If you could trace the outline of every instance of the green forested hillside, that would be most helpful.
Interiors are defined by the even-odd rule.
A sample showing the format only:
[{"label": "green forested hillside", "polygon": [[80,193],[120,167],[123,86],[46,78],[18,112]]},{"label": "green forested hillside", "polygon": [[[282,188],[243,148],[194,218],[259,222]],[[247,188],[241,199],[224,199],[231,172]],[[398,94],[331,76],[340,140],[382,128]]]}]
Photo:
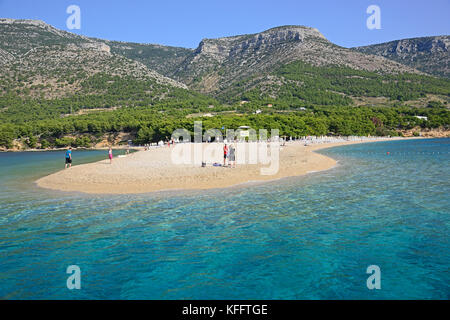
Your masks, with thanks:
[{"label": "green forested hillside", "polygon": [[229,92],[219,95],[219,99],[223,101],[235,101],[244,100],[271,103],[282,108],[316,105],[352,105],[352,97],[385,97],[391,100],[400,102],[417,99],[423,97],[427,94],[434,94],[450,97],[450,80],[423,75],[405,73],[399,74],[389,74],[352,69],[344,66],[330,66],[318,67],[300,61],[296,61],[282,66],[268,76],[252,77],[234,84],[233,89]]},{"label": "green forested hillside", "polygon": [[[21,138],[29,147],[44,146],[90,146],[105,133],[127,132],[133,134],[136,143],[141,144],[169,138],[175,128],[192,129],[194,119],[204,120],[204,129],[225,127],[235,129],[242,125],[249,125],[256,129],[263,128],[278,128],[283,135],[293,136],[330,134],[343,135],[397,135],[399,131],[414,128],[448,128],[450,123],[450,112],[447,104],[450,94],[449,80],[414,74],[385,75],[342,67],[315,67],[299,61],[279,67],[272,75],[279,80],[279,84],[263,85],[250,79],[253,89],[246,88],[247,83],[243,82],[239,97],[221,97],[222,102],[182,88],[168,88],[132,78],[113,76],[99,73],[81,82],[82,93],[65,98],[51,100],[23,98],[11,92],[0,97],[1,128],[0,146],[11,147],[14,139]],[[390,105],[376,106],[355,106],[352,100],[356,97],[389,97]],[[443,102],[431,100],[423,107],[413,107],[404,102],[425,97],[430,94],[443,98]],[[201,112],[215,113],[213,117],[186,117]],[[155,90],[167,94],[164,98],[153,99]],[[94,109],[93,113],[77,115],[78,110]],[[109,108],[108,112],[95,110],[95,108]],[[263,110],[262,114],[251,114],[257,109]],[[428,120],[419,119],[415,116],[427,116]],[[63,138],[69,136],[78,138]]]},{"label": "green forested hillside", "polygon": [[[186,108],[184,102],[179,105],[162,105],[151,108],[147,107],[136,107],[116,110],[109,112],[95,112],[87,115],[71,116],[61,118],[45,119],[30,121],[23,123],[0,123],[0,146],[11,147],[13,139],[20,138],[24,140],[29,147],[36,147],[39,143],[42,147],[55,146],[59,147],[68,145],[77,146],[91,146],[102,134],[124,132],[132,133],[135,137],[135,143],[141,144],[169,139],[174,129],[185,128],[192,131],[194,120],[203,120],[203,129],[216,128],[236,129],[242,125],[248,125],[255,129],[263,129],[278,128],[281,135],[294,136],[334,134],[339,135],[398,135],[397,130],[409,129],[417,127],[428,128],[448,127],[450,120],[450,112],[444,106],[432,106],[428,108],[397,107],[395,108],[377,107],[325,106],[312,107],[306,110],[287,113],[279,113],[275,111],[257,115],[247,114],[224,114],[213,117],[195,117],[185,118],[189,113],[198,110],[198,108]],[[417,118],[418,115],[428,117],[428,121]],[[63,137],[67,136],[77,136],[76,140]]]}]

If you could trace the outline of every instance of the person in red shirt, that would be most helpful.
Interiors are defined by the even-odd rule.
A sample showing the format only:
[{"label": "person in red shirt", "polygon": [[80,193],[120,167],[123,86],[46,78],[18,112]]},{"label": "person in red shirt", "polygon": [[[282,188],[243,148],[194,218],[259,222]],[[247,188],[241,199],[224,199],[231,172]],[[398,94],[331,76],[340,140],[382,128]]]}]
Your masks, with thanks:
[{"label": "person in red shirt", "polygon": [[226,164],[226,161],[228,153],[228,148],[227,144],[225,144],[223,149],[224,153],[224,159],[223,166],[227,165]]}]

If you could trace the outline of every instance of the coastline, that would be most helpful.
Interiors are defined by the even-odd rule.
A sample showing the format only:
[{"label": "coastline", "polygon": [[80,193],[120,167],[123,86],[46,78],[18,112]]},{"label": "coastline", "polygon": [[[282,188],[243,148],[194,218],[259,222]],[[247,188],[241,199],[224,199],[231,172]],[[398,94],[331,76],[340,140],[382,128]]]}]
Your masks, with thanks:
[{"label": "coastline", "polygon": [[[260,169],[270,164],[251,164],[239,165],[235,168],[207,166],[202,168],[200,165],[186,164],[175,165],[171,163],[170,153],[172,149],[168,147],[155,148],[148,151],[139,151],[120,158],[114,158],[111,166],[108,159],[88,164],[75,165],[71,168],[59,171],[41,178],[36,181],[37,186],[52,190],[93,194],[134,194],[164,191],[189,190],[202,190],[226,188],[250,182],[259,183],[277,180],[287,177],[300,176],[313,172],[319,172],[333,168],[337,162],[331,158],[315,152],[322,149],[352,144],[385,141],[403,140],[406,138],[392,138],[355,141],[346,141],[316,144],[305,146],[299,141],[287,143],[285,147],[280,147],[278,173],[271,175],[260,175]],[[203,144],[204,148],[209,144]],[[219,148],[222,144],[216,144]]]},{"label": "coastline", "polygon": [[[0,147],[0,152],[9,153],[30,152],[51,152],[66,151],[68,147],[63,147],[61,148],[49,148],[43,149],[37,148],[15,149],[1,149]],[[80,151],[85,151],[104,150],[108,150],[109,146],[107,147],[73,147],[73,150]],[[137,151],[145,149],[143,148],[145,147],[138,146],[134,146],[132,147],[116,145],[112,147],[115,150],[132,150]]]}]

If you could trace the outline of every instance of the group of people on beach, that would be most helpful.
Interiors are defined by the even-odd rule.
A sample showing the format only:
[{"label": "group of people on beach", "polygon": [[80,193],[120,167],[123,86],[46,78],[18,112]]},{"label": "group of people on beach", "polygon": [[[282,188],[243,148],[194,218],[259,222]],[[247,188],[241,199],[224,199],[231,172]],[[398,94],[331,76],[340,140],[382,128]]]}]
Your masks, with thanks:
[{"label": "group of people on beach", "polygon": [[228,166],[231,168],[235,168],[236,166],[236,150],[234,144],[232,144],[229,146],[225,143],[223,148],[224,156],[223,165],[225,168],[227,159],[228,159]]}]

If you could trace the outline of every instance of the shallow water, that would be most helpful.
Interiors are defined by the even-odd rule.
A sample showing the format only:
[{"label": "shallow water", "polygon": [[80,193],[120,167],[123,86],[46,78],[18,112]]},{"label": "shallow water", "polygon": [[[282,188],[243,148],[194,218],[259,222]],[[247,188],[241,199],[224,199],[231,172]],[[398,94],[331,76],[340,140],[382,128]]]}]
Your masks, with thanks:
[{"label": "shallow water", "polygon": [[[33,180],[60,169],[64,155],[60,152],[30,153],[0,153],[0,298],[11,299],[428,299],[448,299],[450,295],[449,280],[449,244],[450,138],[384,142],[345,146],[320,151],[339,160],[338,166],[328,171],[259,185],[202,192],[178,192],[137,195],[103,196],[49,191],[35,187]],[[77,264],[81,269],[81,290],[68,290],[66,286],[66,267]],[[381,290],[368,290],[366,284],[366,267],[374,264],[381,268]],[[105,151],[74,152],[75,163],[105,159]]]}]

